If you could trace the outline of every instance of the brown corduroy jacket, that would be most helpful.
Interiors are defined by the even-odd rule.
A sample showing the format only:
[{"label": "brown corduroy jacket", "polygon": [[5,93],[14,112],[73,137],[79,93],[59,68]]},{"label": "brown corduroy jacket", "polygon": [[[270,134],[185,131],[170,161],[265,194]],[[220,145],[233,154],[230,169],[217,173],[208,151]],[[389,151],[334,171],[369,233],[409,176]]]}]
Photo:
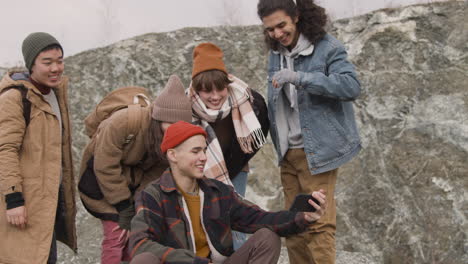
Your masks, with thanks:
[{"label": "brown corduroy jacket", "polygon": [[[67,98],[67,88],[68,80],[64,76],[62,82],[58,88],[54,89],[59,105],[63,125],[60,129],[58,120],[51,107],[43,98],[39,90],[26,80],[14,81],[9,73],[0,81],[0,187],[1,191],[0,206],[0,263],[24,264],[29,263],[46,263],[48,258],[55,224],[64,228],[56,231],[57,239],[63,242],[76,251],[77,245],[76,241],[75,218],[76,213],[74,180],[72,166],[71,137]],[[27,213],[27,228],[22,230],[7,223],[5,195],[22,191]],[[23,85],[27,90],[27,99],[31,102],[30,123],[26,126],[23,114],[22,94],[16,89],[5,90],[9,87]],[[62,184],[65,219],[63,223],[56,223],[56,212],[58,201],[60,184]]]},{"label": "brown corduroy jacket", "polygon": [[96,133],[86,147],[83,153],[80,172],[80,177],[82,177],[87,167],[87,162],[94,156],[94,172],[96,176],[99,188],[102,193],[102,198],[92,198],[84,192],[82,187],[93,183],[91,182],[83,182],[83,178],[80,179],[80,196],[87,210],[94,216],[103,220],[107,220],[118,221],[117,209],[113,206],[125,200],[132,199],[134,194],[145,187],[148,183],[158,178],[168,166],[165,164],[155,164],[147,158],[146,138],[148,133],[151,121],[151,107],[144,107],[141,113],[141,129],[129,143],[124,142],[128,135],[128,108],[122,109],[114,113],[100,124]]}]

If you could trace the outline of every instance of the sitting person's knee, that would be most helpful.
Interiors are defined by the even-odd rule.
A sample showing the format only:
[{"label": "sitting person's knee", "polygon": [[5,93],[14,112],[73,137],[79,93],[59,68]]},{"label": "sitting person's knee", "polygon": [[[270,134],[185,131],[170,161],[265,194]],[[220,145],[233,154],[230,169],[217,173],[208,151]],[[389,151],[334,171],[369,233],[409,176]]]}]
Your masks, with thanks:
[{"label": "sitting person's knee", "polygon": [[269,229],[265,228],[263,228],[254,233],[257,237],[258,235],[258,240],[262,242],[268,242],[269,245],[271,245],[271,247],[278,247],[278,249],[281,245],[281,240],[279,236],[274,232]]}]

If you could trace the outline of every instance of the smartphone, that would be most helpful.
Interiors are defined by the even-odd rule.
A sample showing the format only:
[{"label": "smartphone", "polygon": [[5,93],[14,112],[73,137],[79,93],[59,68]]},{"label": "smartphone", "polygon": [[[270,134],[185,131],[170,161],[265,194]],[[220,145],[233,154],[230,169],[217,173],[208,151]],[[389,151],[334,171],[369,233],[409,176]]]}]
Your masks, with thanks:
[{"label": "smartphone", "polygon": [[320,206],[320,204],[312,195],[308,194],[300,194],[296,196],[294,201],[292,205],[289,210],[291,211],[302,212],[315,212],[316,208],[312,206],[312,205],[308,203],[308,200],[311,199],[318,205]]}]

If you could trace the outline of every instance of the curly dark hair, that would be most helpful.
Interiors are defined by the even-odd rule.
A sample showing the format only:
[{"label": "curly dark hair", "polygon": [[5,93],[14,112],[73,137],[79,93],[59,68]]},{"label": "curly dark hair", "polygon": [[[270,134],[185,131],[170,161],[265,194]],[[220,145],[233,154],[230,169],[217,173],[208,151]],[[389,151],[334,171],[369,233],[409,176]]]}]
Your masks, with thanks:
[{"label": "curly dark hair", "polygon": [[[257,13],[261,21],[265,17],[270,15],[277,11],[282,10],[294,20],[298,16],[297,30],[305,36],[311,43],[315,44],[324,37],[326,33],[325,28],[328,19],[326,14],[325,9],[315,4],[313,0],[296,0],[297,4],[295,4],[293,0],[259,0],[257,7]],[[279,42],[271,38],[266,30],[264,30],[265,42],[268,48],[276,51],[280,46]]]}]

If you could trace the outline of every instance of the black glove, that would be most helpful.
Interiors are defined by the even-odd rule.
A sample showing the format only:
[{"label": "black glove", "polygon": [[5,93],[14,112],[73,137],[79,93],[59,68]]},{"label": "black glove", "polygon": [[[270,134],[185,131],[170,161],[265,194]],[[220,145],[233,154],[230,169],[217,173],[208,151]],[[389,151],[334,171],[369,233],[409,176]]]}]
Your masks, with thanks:
[{"label": "black glove", "polygon": [[[130,230],[131,222],[131,221],[135,214],[135,211],[134,204],[130,202],[128,202],[122,203],[122,202],[115,208],[118,210],[119,214],[118,224],[121,229]],[[128,205],[124,207],[123,208],[123,204]]]}]

